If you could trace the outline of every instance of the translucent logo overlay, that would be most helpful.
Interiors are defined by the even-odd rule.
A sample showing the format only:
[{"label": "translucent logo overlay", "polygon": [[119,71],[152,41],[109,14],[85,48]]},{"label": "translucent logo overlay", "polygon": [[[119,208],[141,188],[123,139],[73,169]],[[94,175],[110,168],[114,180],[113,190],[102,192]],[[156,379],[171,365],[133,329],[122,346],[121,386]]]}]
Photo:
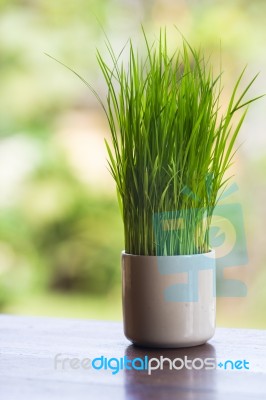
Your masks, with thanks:
[{"label": "translucent logo overlay", "polygon": [[[171,301],[196,302],[198,299],[198,282],[199,272],[203,270],[213,270],[213,292],[218,297],[245,297],[247,294],[247,288],[245,283],[238,279],[225,279],[225,271],[230,268],[246,266],[248,262],[248,258],[243,213],[242,208],[240,204],[232,200],[233,195],[239,190],[237,184],[232,184],[223,194],[220,198],[218,204],[214,209],[209,232],[210,248],[214,250],[207,254],[194,254],[190,256],[174,257],[163,257],[165,245],[170,247],[169,240],[173,240],[173,234],[180,238],[185,225],[191,227],[191,233],[195,232],[198,226],[202,225],[203,219],[207,218],[207,210],[197,208],[158,213],[154,214],[153,219],[153,225],[157,247],[157,259],[159,272],[163,275],[187,273],[187,283],[180,283],[170,286],[165,290],[164,295],[166,301]],[[186,189],[187,196],[193,196],[192,192]],[[188,236],[188,243],[190,239]]]}]

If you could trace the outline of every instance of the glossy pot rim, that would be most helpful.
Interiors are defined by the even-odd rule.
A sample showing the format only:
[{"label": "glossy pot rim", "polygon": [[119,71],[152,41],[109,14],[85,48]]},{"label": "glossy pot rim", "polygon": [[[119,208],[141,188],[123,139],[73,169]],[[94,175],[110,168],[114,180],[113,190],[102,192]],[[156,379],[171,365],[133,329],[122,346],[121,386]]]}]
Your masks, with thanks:
[{"label": "glossy pot rim", "polygon": [[123,256],[121,257],[132,258],[141,258],[149,260],[156,259],[175,259],[173,258],[182,259],[182,258],[185,259],[193,258],[193,259],[206,257],[209,258],[214,259],[215,257],[215,251],[214,249],[210,249],[210,251],[206,253],[199,253],[187,255],[173,255],[167,256],[147,255],[139,255],[127,253],[126,253],[124,249],[121,254]]}]

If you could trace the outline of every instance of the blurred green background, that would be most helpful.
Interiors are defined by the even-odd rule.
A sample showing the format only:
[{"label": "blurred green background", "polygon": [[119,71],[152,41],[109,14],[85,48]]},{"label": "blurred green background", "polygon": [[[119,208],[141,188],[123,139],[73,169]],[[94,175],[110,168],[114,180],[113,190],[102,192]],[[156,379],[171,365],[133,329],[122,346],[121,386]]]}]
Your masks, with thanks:
[{"label": "blurred green background", "polygon": [[[244,66],[248,64],[243,86],[260,70],[260,75],[251,91],[254,96],[266,92],[266,2],[262,0],[211,0],[68,0],[55,2],[51,0],[0,0],[0,312],[8,313],[121,320],[120,253],[123,248],[123,228],[116,200],[115,187],[107,169],[106,154],[103,138],[110,136],[103,112],[93,95],[72,73],[43,54],[49,53],[77,71],[89,81],[101,96],[105,96],[105,86],[96,59],[96,48],[106,54],[103,28],[118,53],[130,36],[138,45],[141,35],[141,22],[150,36],[156,35],[161,26],[169,27],[171,45],[175,46],[179,36],[172,26],[177,26],[193,45],[201,45],[210,56],[215,66],[219,70],[221,56],[224,82],[223,96],[226,103],[232,85]],[[218,325],[230,326],[266,328],[266,252],[265,239],[266,167],[265,98],[251,106],[238,143],[242,144],[231,172],[240,189],[233,199],[243,206],[248,247],[249,263],[245,266],[236,266],[227,270],[225,276],[243,280],[248,288],[248,297],[218,299]]]}]

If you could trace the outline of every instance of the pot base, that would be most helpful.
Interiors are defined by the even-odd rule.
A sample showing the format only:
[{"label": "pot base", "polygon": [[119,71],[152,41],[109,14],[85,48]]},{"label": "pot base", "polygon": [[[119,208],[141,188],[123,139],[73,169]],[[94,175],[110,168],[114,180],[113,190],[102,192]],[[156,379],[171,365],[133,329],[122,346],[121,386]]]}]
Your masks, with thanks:
[{"label": "pot base", "polygon": [[192,347],[201,346],[207,343],[208,340],[212,338],[210,338],[208,339],[203,341],[183,343],[166,344],[156,343],[143,343],[135,342],[129,339],[127,340],[130,340],[134,346],[144,348],[150,348],[154,349],[155,348],[170,349],[187,348]]}]

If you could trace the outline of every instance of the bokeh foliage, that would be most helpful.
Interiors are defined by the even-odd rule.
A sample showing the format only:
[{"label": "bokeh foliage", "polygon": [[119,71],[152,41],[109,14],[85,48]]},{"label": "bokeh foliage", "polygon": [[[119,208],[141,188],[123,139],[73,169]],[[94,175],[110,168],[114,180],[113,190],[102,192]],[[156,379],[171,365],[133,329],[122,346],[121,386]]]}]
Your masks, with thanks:
[{"label": "bokeh foliage", "polygon": [[[24,312],[23,299],[30,298],[27,308],[41,292],[42,313],[52,313],[54,308],[57,315],[65,314],[71,302],[77,309],[81,308],[87,297],[94,294],[97,304],[120,285],[120,252],[123,246],[123,230],[116,199],[115,187],[100,184],[96,187],[83,180],[79,173],[74,169],[69,156],[58,137],[61,120],[68,121],[66,117],[74,112],[83,115],[99,115],[99,108],[92,94],[66,70],[45,56],[44,52],[51,54],[76,70],[104,95],[104,84],[96,60],[96,48],[105,49],[103,27],[116,50],[120,51],[130,36],[138,38],[141,22],[145,25],[149,35],[159,31],[157,27],[176,24],[192,44],[200,44],[216,58],[218,63],[222,52],[225,88],[224,95],[228,99],[228,88],[238,75],[244,64],[249,63],[246,83],[259,70],[263,71],[253,93],[266,92],[260,88],[265,82],[265,65],[266,4],[264,0],[217,0],[187,1],[165,0],[87,0],[69,0],[63,1],[41,0],[0,0],[0,310],[5,311]],[[263,288],[266,253],[261,243],[265,227],[262,219],[249,210],[255,210],[263,216],[265,200],[261,182],[266,178],[260,163],[251,166],[250,154],[260,153],[265,160],[264,142],[258,141],[263,135],[265,123],[263,119],[265,103],[261,102],[255,111],[251,111],[248,139],[250,148],[244,162],[237,164],[237,174],[244,169],[242,198],[246,201],[247,232],[250,245],[253,284],[250,288],[250,303],[242,302],[238,310],[238,321],[252,321],[253,316],[257,326],[264,312],[265,298]],[[231,304],[223,309],[223,324],[229,324],[229,315],[233,308]],[[84,311],[78,315],[98,316]],[[75,293],[79,296],[77,302],[70,297]],[[101,302],[101,306],[110,301],[109,297]],[[89,136],[92,130],[89,123],[87,128]],[[107,315],[99,310],[99,317]],[[96,169],[91,172],[97,177],[98,173]],[[260,290],[255,289],[258,280]],[[263,144],[255,147],[256,142]],[[249,310],[249,317],[244,317]]]}]

